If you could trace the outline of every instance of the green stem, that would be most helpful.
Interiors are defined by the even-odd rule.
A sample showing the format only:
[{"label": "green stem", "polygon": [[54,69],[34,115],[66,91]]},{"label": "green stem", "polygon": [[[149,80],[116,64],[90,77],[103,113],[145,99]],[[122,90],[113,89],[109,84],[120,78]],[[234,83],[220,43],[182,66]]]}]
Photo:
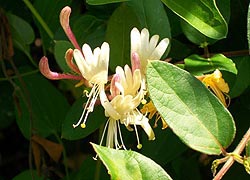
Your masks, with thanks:
[{"label": "green stem", "polygon": [[[38,72],[39,72],[39,70],[36,70],[28,72],[21,74],[20,73],[20,77],[23,77],[34,74]],[[16,75],[12,76],[10,76],[7,78],[8,77],[4,78],[0,78],[0,82],[3,81],[9,81],[9,79],[13,79],[20,78]]]},{"label": "green stem", "polygon": [[30,0],[23,0],[26,5],[30,10],[35,17],[41,25],[43,28],[47,33],[50,38],[53,39],[54,35],[53,33],[43,19],[34,7],[29,1]]},{"label": "green stem", "polygon": [[[100,179],[101,165],[101,160],[98,158],[97,160],[95,174],[94,180],[99,180]],[[99,129],[99,142],[100,142],[102,137],[102,133],[105,133],[103,132],[104,130],[104,125],[101,125]]]},{"label": "green stem", "polygon": [[54,134],[56,138],[60,145],[61,144],[63,147],[63,153],[62,151],[63,154],[64,164],[66,176],[66,179],[69,180],[70,178],[69,179],[69,174],[67,162],[67,156],[65,148],[63,143],[61,139],[56,132]]}]

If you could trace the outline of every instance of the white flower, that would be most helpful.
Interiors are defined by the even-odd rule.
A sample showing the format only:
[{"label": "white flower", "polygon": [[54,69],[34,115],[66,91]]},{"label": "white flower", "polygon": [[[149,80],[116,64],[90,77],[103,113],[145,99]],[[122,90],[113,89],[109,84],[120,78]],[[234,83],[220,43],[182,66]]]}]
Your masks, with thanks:
[{"label": "white flower", "polygon": [[[85,124],[89,113],[93,111],[95,103],[97,99],[99,94],[103,91],[104,93],[104,85],[107,83],[108,79],[108,74],[109,52],[109,44],[105,42],[104,42],[100,49],[99,47],[95,48],[93,52],[92,51],[89,45],[85,44],[84,44],[82,48],[82,53],[80,50],[76,49],[74,50],[73,55],[77,65],[83,77],[91,83],[93,87],[92,88],[89,94],[87,94],[88,98],[82,114],[77,124],[73,124],[74,128],[80,125],[81,121],[82,123],[80,127],[85,128]],[[83,123],[82,121],[83,117],[84,118]]]},{"label": "white flower", "polygon": [[[107,147],[112,147],[119,148],[120,146],[118,140],[118,135],[120,136],[120,140],[124,149],[125,147],[122,138],[119,123],[124,124],[128,130],[135,130],[138,143],[138,148],[141,148],[141,144],[140,144],[138,135],[136,125],[140,125],[144,130],[147,134],[150,140],[154,140],[155,136],[153,131],[149,123],[147,118],[141,114],[137,108],[143,99],[144,97],[144,89],[141,88],[141,79],[140,70],[136,69],[133,73],[130,68],[126,65],[123,70],[120,66],[116,68],[116,73],[113,78],[111,82],[111,94],[113,98],[111,101],[108,100],[105,92],[100,92],[100,96],[101,102],[105,110],[105,116],[109,117],[108,124],[108,131],[106,143]],[[105,128],[106,130],[107,124]]]},{"label": "white flower", "polygon": [[148,60],[160,60],[160,59],[166,50],[168,46],[169,42],[169,39],[167,38],[162,39],[158,45],[157,44],[159,39],[159,35],[156,35],[152,36],[149,40],[149,33],[147,29],[146,28],[142,29],[141,33],[139,32],[137,28],[133,28],[131,32],[131,55],[132,57],[133,53],[137,53],[139,56],[141,67],[140,67],[142,75],[145,76],[147,63],[148,63]]}]

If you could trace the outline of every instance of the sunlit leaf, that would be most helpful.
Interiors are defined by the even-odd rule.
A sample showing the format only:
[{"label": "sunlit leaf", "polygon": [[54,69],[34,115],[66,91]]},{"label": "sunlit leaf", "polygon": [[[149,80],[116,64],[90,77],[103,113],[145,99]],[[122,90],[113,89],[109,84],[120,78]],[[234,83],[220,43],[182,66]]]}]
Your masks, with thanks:
[{"label": "sunlit leaf", "polygon": [[139,24],[137,18],[132,9],[127,6],[123,4],[117,8],[112,15],[109,20],[107,29],[106,38],[107,42],[109,43],[111,48],[110,53],[110,68],[114,71],[117,65],[122,66],[126,64],[130,64],[130,31]]},{"label": "sunlit leaf", "polygon": [[210,72],[215,70],[216,69],[228,71],[232,73],[237,74],[237,70],[235,65],[233,61],[230,59],[221,54],[217,54],[209,58],[204,58],[198,55],[192,55],[184,59],[185,65],[185,69],[192,73],[192,74],[196,74],[196,75]]},{"label": "sunlit leaf", "polygon": [[222,16],[216,4],[215,0],[199,1],[201,0],[162,0],[163,3],[167,6],[179,16],[195,28],[202,33],[207,36],[214,39],[221,39],[226,37],[227,33],[227,24],[223,17]]},{"label": "sunlit leaf", "polygon": [[129,0],[86,0],[87,3],[91,5],[101,5],[105,4],[114,3],[120,2],[131,1]]},{"label": "sunlit leaf", "polygon": [[127,2],[128,6],[130,6],[134,11],[137,16],[141,26],[140,25],[141,30],[143,28],[147,28],[149,31],[151,36],[155,34],[159,35],[161,39],[162,38],[171,37],[171,29],[169,23],[168,17],[161,1],[159,0],[153,0],[155,1],[149,0],[132,0]]},{"label": "sunlit leaf", "polygon": [[76,124],[80,118],[82,112],[85,104],[87,100],[85,99],[87,98],[79,98],[72,106],[66,116],[62,124],[62,138],[64,138],[70,140],[75,140],[83,138],[87,136],[92,133],[104,123],[107,119],[108,118],[104,116],[104,112],[102,107],[100,106],[96,106],[93,112],[89,114],[86,124],[86,126],[84,129],[79,126],[80,127],[73,128],[73,124]]},{"label": "sunlit leaf", "polygon": [[197,79],[187,72],[169,63],[157,61],[151,61],[148,66],[147,71],[147,79],[150,96],[155,106],[161,115],[176,135],[186,144],[190,147],[198,151],[208,154],[220,154],[222,149],[230,145],[235,135],[235,125],[232,117],[230,113],[206,87]]},{"label": "sunlit leaf", "polygon": [[136,152],[129,150],[117,150],[105,147],[100,146],[92,143],[93,146],[98,156],[102,161],[106,167],[107,168],[112,180],[124,179],[129,180],[150,180],[154,179],[161,180],[170,180],[171,178],[160,166],[150,159]]}]

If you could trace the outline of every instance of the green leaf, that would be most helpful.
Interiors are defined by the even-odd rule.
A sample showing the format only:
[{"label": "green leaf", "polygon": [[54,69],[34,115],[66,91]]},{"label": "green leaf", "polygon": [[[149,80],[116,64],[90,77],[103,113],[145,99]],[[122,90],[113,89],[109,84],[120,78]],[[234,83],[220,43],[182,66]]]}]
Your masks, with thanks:
[{"label": "green leaf", "polygon": [[162,38],[171,37],[171,30],[167,14],[161,1],[159,0],[153,0],[155,1],[149,0],[132,0],[126,3],[126,4],[133,9],[133,10],[137,16],[141,26],[139,27],[143,28],[147,28],[149,31],[151,35],[157,34],[158,35]]},{"label": "green leaf", "polygon": [[231,98],[236,97],[243,93],[250,85],[250,79],[247,77],[250,77],[250,70],[249,72],[250,66],[249,56],[240,56],[238,57],[233,57],[233,59],[236,64],[236,66],[238,70],[238,72],[230,90],[230,96],[233,97]]},{"label": "green leaf", "polygon": [[0,101],[0,129],[2,129],[6,128],[12,124],[15,119],[14,107],[13,100],[13,90],[11,84],[7,82],[1,82],[0,85],[1,92]]},{"label": "green leaf", "polygon": [[197,75],[210,72],[216,70],[214,69],[224,70],[232,73],[237,74],[237,70],[235,65],[233,61],[230,59],[221,54],[216,54],[210,58],[204,58],[198,55],[192,55],[184,59],[185,65],[185,69],[191,73]]},{"label": "green leaf", "polygon": [[136,152],[129,150],[117,150],[105,147],[104,147],[91,143],[98,156],[102,161],[106,167],[107,168],[112,180],[124,179],[129,180],[150,180],[154,179],[161,180],[170,180],[171,178],[160,166],[150,159]]},{"label": "green leaf", "polygon": [[63,41],[55,41],[54,54],[56,61],[60,68],[65,72],[70,72],[72,71],[68,66],[66,62],[65,55],[66,51],[70,48],[73,48],[73,46],[69,41],[65,41],[61,40]]},{"label": "green leaf", "polygon": [[26,170],[22,172],[13,178],[12,180],[42,180],[45,178],[41,176],[40,178],[35,170],[30,171],[32,170]]},{"label": "green leaf", "polygon": [[248,41],[249,51],[250,49],[250,3],[248,9],[247,22],[247,33]]},{"label": "green leaf", "polygon": [[64,138],[68,140],[77,140],[85,137],[92,133],[102,125],[107,119],[104,115],[104,112],[102,107],[100,106],[96,106],[93,112],[89,114],[86,124],[86,126],[84,129],[79,126],[80,127],[73,128],[73,124],[76,124],[80,118],[82,112],[84,107],[84,103],[87,101],[86,98],[80,98],[74,103],[68,112],[65,119],[64,120],[62,126],[62,138]]},{"label": "green leaf", "polygon": [[173,132],[169,129],[162,130],[160,127],[158,127],[154,129],[155,137],[157,138],[153,141],[148,141],[148,137],[144,136],[143,135],[141,153],[146,156],[149,157],[161,165],[165,165],[166,164],[177,157],[186,150],[187,150],[187,146],[185,146]]},{"label": "green leaf", "polygon": [[[31,134],[31,131],[36,133],[38,135],[45,137],[53,133],[58,133],[61,131],[61,127],[62,121],[65,117],[66,113],[69,109],[69,105],[65,97],[46,79],[39,74],[33,74],[28,76],[22,77],[25,84],[25,89],[21,86],[23,92],[24,92],[28,95],[27,99],[31,102],[28,108],[23,100],[19,92],[18,96],[20,104],[16,104],[17,119],[17,123],[21,131],[25,137],[29,139]],[[19,86],[21,84],[18,82]],[[32,124],[32,129],[30,128]]]},{"label": "green leaf", "polygon": [[205,46],[213,44],[218,40],[210,38],[206,36],[192,26],[190,24],[183,20],[181,20],[180,23],[183,33],[184,33],[188,40],[195,44],[200,46],[201,47],[207,47]]},{"label": "green leaf", "polygon": [[122,5],[117,8],[109,19],[107,28],[106,37],[107,42],[109,43],[111,48],[110,51],[110,68],[115,71],[116,66],[123,66],[126,64],[130,64],[130,31],[139,24],[135,14],[134,14],[133,10],[123,3]]},{"label": "green leaf", "polygon": [[232,117],[230,113],[214,95],[198,80],[186,71],[166,62],[156,61],[152,61],[148,64],[147,73],[147,79],[150,96],[155,106],[163,118],[178,137],[186,144],[190,147],[198,151],[208,154],[220,154],[222,149],[228,147],[231,143],[235,135],[235,125]]},{"label": "green leaf", "polygon": [[7,16],[10,24],[12,36],[12,39],[15,47],[19,49],[23,52],[30,58],[30,50],[29,45],[33,42],[35,37],[34,32],[31,26],[24,20],[19,17],[14,15],[10,13],[8,13]]},{"label": "green leaf", "polygon": [[91,5],[101,5],[105,4],[114,3],[120,2],[131,1],[129,0],[86,0],[87,3]]},{"label": "green leaf", "polygon": [[106,24],[106,22],[97,18],[97,17],[90,15],[83,15],[85,16],[81,16],[75,21],[74,22],[72,28],[77,40],[80,45],[80,46],[84,44],[85,43],[89,44],[92,48],[94,48],[101,45],[103,42],[105,38]]},{"label": "green leaf", "polygon": [[[34,6],[35,8],[48,26],[48,27],[53,34],[51,35],[53,36],[57,29],[62,27],[61,26],[59,20],[60,11],[63,10],[61,9],[67,5],[70,6],[71,1],[58,1],[45,0],[41,1],[39,0],[35,0],[34,2]],[[46,49],[50,47],[52,47],[51,46],[53,42],[53,38],[52,40],[49,34],[48,36],[48,32],[46,32],[43,26],[35,19],[35,22],[38,28],[44,45]]]},{"label": "green leaf", "polygon": [[216,4],[215,0],[208,0],[204,1],[196,0],[162,0],[163,3],[184,20],[199,31],[208,37],[215,39],[221,39],[226,37],[228,29],[226,21],[225,21],[220,12]]}]

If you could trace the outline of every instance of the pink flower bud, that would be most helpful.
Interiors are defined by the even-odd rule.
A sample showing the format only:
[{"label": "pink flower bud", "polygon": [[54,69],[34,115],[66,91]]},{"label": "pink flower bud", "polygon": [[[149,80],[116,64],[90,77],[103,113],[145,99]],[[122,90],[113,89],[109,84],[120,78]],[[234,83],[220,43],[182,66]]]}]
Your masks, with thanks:
[{"label": "pink flower bud", "polygon": [[47,78],[51,80],[67,79],[78,80],[82,80],[83,78],[84,77],[78,76],[67,74],[63,74],[55,72],[53,72],[50,70],[47,57],[43,56],[45,57],[42,57],[39,63],[39,68],[41,73]]},{"label": "pink flower bud", "polygon": [[137,52],[132,52],[131,55],[131,59],[132,71],[133,73],[136,69],[140,69],[140,58]]},{"label": "pink flower bud", "polygon": [[65,6],[61,11],[60,16],[60,22],[63,29],[69,39],[75,48],[81,50],[81,49],[70,27],[69,22],[69,17],[71,13],[71,8],[69,6]]}]

